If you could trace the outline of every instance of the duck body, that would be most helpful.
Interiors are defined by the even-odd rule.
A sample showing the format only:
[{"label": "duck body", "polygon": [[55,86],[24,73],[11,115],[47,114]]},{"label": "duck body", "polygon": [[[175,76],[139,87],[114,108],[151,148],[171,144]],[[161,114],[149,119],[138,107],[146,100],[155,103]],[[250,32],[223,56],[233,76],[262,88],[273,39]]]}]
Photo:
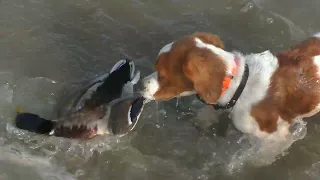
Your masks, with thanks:
[{"label": "duck body", "polygon": [[140,72],[135,72],[135,66],[133,61],[126,59],[117,62],[112,68],[110,72],[89,81],[79,89],[74,90],[64,97],[58,104],[58,115],[56,119],[51,120],[42,118],[36,114],[30,113],[18,113],[15,119],[16,125],[18,128],[34,132],[36,133],[68,138],[83,139],[89,139],[99,135],[116,135],[123,136],[135,128],[146,102],[144,98],[138,94],[134,94],[134,85],[140,80]]}]

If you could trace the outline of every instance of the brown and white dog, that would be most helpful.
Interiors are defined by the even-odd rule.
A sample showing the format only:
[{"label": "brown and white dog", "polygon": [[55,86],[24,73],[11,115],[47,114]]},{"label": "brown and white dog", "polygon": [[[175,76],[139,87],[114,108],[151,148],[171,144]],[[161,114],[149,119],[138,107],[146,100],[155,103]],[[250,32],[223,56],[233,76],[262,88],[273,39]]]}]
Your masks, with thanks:
[{"label": "brown and white dog", "polygon": [[[298,44],[292,48],[281,52],[275,55],[269,51],[265,51],[260,53],[244,54],[237,52],[228,52],[224,50],[224,45],[218,36],[208,33],[199,32],[191,35],[185,36],[165,46],[160,50],[155,67],[156,72],[147,77],[143,81],[144,88],[143,94],[146,98],[159,101],[168,100],[175,97],[191,95],[196,94],[208,104],[219,104],[221,107],[232,103],[231,117],[236,128],[242,132],[248,134],[261,138],[274,139],[284,138],[288,135],[290,125],[303,118],[312,116],[320,111],[320,33],[316,34],[312,37]],[[236,93],[239,97],[235,98]]]}]

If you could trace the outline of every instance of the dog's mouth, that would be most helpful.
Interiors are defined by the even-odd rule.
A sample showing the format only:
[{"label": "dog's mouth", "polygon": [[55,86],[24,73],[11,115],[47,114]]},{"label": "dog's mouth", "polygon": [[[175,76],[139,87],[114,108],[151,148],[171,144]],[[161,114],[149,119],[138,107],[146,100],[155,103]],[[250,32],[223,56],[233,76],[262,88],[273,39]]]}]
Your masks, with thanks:
[{"label": "dog's mouth", "polygon": [[89,139],[94,137],[98,135],[117,135],[121,136],[125,135],[131,131],[135,128],[143,109],[146,102],[145,98],[141,97],[128,97],[113,101],[109,105],[105,107],[101,106],[92,111],[82,112],[78,112],[69,117],[64,119],[57,122],[55,128],[51,131],[51,135],[62,137],[78,139]]}]

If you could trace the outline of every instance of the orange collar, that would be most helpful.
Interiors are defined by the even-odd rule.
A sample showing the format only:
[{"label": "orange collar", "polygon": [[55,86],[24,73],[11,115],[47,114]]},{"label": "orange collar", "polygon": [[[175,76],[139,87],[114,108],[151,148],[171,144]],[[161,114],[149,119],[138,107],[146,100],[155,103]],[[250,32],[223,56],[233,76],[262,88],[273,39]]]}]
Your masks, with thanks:
[{"label": "orange collar", "polygon": [[[237,102],[237,101],[241,95],[246,85],[249,75],[249,67],[245,62],[244,69],[244,70],[241,81],[234,94],[230,101],[224,105],[218,104],[220,103],[214,104],[209,104],[212,105],[216,110],[223,109],[229,109],[233,107]],[[231,65],[231,72],[227,72],[227,74],[223,81],[223,85],[221,95],[224,94],[227,89],[228,89],[232,79],[233,79],[235,75],[239,70],[239,60],[236,58],[235,58]],[[207,104],[205,101],[203,101],[197,94],[197,96],[200,100],[201,101]]]},{"label": "orange collar", "polygon": [[232,66],[231,68],[231,72],[232,73],[228,72],[222,83],[222,89],[221,94],[220,96],[224,94],[227,89],[228,89],[232,79],[233,79],[235,75],[238,71],[239,67],[238,62],[238,58],[237,60],[235,56],[235,59],[232,61],[231,66]]}]

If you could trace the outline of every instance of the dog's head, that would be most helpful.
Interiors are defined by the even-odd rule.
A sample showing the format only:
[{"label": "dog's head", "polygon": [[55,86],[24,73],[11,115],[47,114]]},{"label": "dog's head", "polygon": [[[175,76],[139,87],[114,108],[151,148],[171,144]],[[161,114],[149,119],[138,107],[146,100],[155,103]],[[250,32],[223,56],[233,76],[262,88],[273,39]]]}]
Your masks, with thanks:
[{"label": "dog's head", "polygon": [[163,47],[160,51],[154,68],[155,72],[147,77],[143,81],[144,89],[143,94],[146,98],[159,101],[168,100],[175,97],[197,94],[208,103],[215,103],[220,96],[223,88],[223,81],[227,74],[231,66],[228,59],[234,59],[234,55],[223,50],[224,46],[223,43],[218,36],[208,33],[199,32],[181,38],[174,42],[170,43]]}]

